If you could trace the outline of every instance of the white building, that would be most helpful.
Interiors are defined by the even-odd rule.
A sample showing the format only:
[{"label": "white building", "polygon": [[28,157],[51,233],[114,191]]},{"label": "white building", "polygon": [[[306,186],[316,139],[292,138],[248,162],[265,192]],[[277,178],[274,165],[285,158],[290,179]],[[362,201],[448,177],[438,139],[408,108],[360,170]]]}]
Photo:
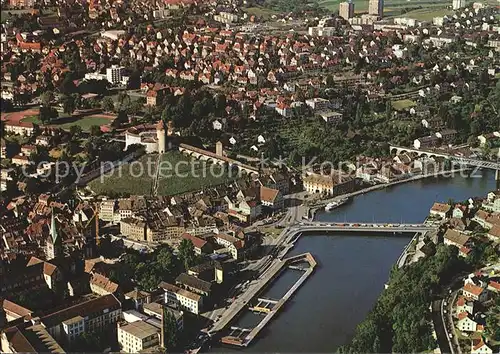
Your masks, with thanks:
[{"label": "white building", "polygon": [[323,98],[315,97],[317,98],[308,99],[304,102],[312,109],[316,111],[321,111],[330,108],[330,104],[329,100]]},{"label": "white building", "polygon": [[86,73],[84,77],[85,80],[106,80],[107,78],[108,77],[104,74],[96,73]]},{"label": "white building", "polygon": [[130,353],[137,353],[156,346],[160,343],[160,329],[150,324],[143,321],[137,321],[123,325],[118,324],[118,342],[121,348],[121,352]]},{"label": "white building", "polygon": [[106,80],[112,84],[117,84],[121,82],[123,77],[124,67],[119,66],[115,65],[110,66],[112,67],[106,69]]},{"label": "white building", "polygon": [[469,314],[465,312],[458,315],[458,319],[457,325],[458,329],[463,332],[475,332],[477,329],[478,324],[472,319],[470,314]]},{"label": "white building", "polygon": [[493,352],[493,350],[489,347],[484,342],[481,337],[481,339],[477,339],[472,341],[471,350],[471,354],[492,354]]},{"label": "white building", "polygon": [[203,304],[203,298],[199,295],[165,282],[161,282],[158,287],[162,288],[165,292],[165,304],[172,307],[186,310],[195,314],[199,314],[201,312]]},{"label": "white building", "polygon": [[216,243],[227,248],[230,252],[231,255],[233,259],[238,259],[239,257],[239,252],[243,247],[243,241],[236,238],[232,236],[225,234],[216,234],[215,239]]},{"label": "white building", "polygon": [[466,1],[464,0],[452,0],[452,6],[453,10],[455,10],[463,8],[466,6]]},{"label": "white building", "polygon": [[483,288],[476,285],[470,283],[466,283],[463,287],[462,289],[462,293],[464,297],[478,301],[483,302],[487,300],[488,298],[487,290]]}]

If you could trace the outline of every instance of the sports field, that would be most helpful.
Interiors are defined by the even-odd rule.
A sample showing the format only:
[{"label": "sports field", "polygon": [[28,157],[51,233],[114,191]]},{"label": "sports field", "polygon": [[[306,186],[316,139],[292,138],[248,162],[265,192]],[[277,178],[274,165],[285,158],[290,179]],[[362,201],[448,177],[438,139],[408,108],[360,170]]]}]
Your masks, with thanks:
[{"label": "sports field", "polygon": [[[76,120],[69,117],[65,118],[61,118],[57,120],[52,122],[48,126],[61,128],[62,129],[68,129],[72,126],[80,126],[83,131],[89,131],[92,125],[102,126],[110,124],[113,119],[107,116],[94,115],[90,115]],[[32,123],[36,124],[41,125],[41,121],[39,119],[37,115],[31,115],[23,118],[19,121],[26,123]]]}]

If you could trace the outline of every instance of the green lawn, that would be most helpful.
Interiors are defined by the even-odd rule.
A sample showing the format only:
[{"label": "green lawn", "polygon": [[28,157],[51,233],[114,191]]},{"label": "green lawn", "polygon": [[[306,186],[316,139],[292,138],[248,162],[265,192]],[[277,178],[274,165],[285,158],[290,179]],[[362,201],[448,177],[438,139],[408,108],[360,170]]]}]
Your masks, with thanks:
[{"label": "green lawn", "polygon": [[[81,127],[83,131],[89,131],[91,126],[95,125],[100,126],[109,124],[113,121],[108,118],[96,115],[97,116],[92,116],[84,117],[76,121],[63,122],[70,119],[70,118],[59,119],[48,125],[55,126],[64,129],[69,129],[72,125],[77,125]],[[21,122],[27,122],[36,124],[41,125],[41,122],[36,114],[32,116],[28,116],[22,119],[21,118]]]},{"label": "green lawn", "polygon": [[[386,16],[397,16],[414,17],[414,15],[410,16],[411,10],[420,7],[427,9],[430,7],[442,7],[442,11],[445,9],[443,8],[452,4],[447,0],[438,0],[434,1],[428,0],[389,0],[384,2],[384,12]],[[339,4],[342,0],[321,0],[317,2],[322,6],[332,11],[338,10]],[[368,11],[368,0],[359,0],[355,2],[355,12],[359,13]],[[403,8],[410,10],[407,14],[400,14]],[[426,18],[416,18],[422,20],[428,20],[430,15],[427,15]],[[420,13],[416,13],[415,16],[423,15]],[[441,16],[439,13],[432,17]]]},{"label": "green lawn", "polygon": [[[213,186],[224,184],[235,179],[237,176],[229,176],[227,172],[223,173],[223,167],[197,160],[193,160],[177,151],[172,151],[162,155],[160,176],[158,184],[158,195],[162,196],[179,194],[191,191],[195,191]],[[111,194],[115,193],[137,195],[150,195],[153,184],[156,162],[159,155],[153,154],[143,156],[135,162],[122,166],[121,170],[116,170],[112,175],[97,179],[89,183],[89,187],[97,194]]]},{"label": "green lawn", "polygon": [[393,109],[400,111],[401,110],[402,110],[416,106],[416,104],[414,101],[406,99],[404,99],[402,100],[393,101],[391,102]]}]

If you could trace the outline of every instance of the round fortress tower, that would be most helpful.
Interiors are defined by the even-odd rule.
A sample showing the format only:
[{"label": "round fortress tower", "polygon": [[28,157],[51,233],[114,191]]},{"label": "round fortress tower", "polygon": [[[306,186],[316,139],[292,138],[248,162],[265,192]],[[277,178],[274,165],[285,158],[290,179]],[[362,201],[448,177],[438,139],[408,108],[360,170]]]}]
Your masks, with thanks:
[{"label": "round fortress tower", "polygon": [[156,131],[158,144],[158,153],[165,153],[166,149],[166,132],[163,120],[161,120],[157,123],[156,127]]}]

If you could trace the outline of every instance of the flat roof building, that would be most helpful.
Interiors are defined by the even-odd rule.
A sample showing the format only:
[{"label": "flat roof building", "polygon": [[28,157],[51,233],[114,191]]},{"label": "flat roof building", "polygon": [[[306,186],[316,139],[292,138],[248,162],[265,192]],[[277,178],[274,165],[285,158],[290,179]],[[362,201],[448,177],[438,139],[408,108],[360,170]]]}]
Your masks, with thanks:
[{"label": "flat roof building", "polygon": [[160,335],[160,329],[143,321],[137,321],[123,325],[118,324],[118,340],[122,352],[129,353],[137,353],[147,349],[149,349],[159,345]]}]

